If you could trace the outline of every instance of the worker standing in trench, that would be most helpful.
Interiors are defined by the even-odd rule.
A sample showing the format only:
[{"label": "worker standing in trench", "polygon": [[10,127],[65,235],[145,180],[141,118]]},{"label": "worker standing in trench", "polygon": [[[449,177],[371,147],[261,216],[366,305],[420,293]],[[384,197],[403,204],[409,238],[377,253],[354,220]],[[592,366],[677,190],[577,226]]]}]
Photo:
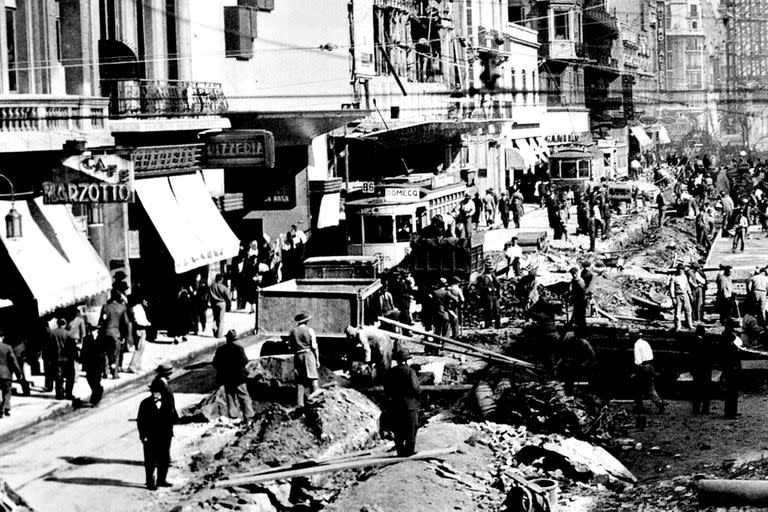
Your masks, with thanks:
[{"label": "worker standing in trench", "polygon": [[363,363],[367,366],[367,370],[370,375],[372,381],[376,382],[382,379],[391,366],[394,344],[393,340],[381,330],[370,326],[355,327],[350,325],[345,328],[346,337],[354,343],[354,348],[361,357]]},{"label": "worker standing in trench", "polygon": [[669,292],[674,308],[674,316],[675,330],[681,330],[681,316],[684,312],[686,325],[687,329],[692,329],[692,320],[691,291],[688,279],[684,272],[685,266],[681,263],[677,265],[676,274],[670,278],[668,285]]},{"label": "worker standing in trench", "polygon": [[415,443],[418,427],[420,386],[416,372],[409,366],[410,353],[406,347],[398,347],[394,354],[397,365],[389,370],[385,376],[385,391],[389,400],[389,424],[394,436],[395,446],[398,456],[405,457],[415,454]]},{"label": "worker standing in trench", "polygon": [[633,350],[634,358],[634,373],[632,376],[635,382],[635,412],[641,413],[646,412],[643,403],[643,399],[647,396],[654,402],[660,415],[665,412],[665,405],[663,401],[659,396],[655,388],[655,372],[653,362],[654,357],[653,352],[648,342],[639,337],[634,344]]},{"label": "worker standing in trench", "polygon": [[297,384],[297,407],[303,407],[305,403],[305,397],[307,386],[313,390],[308,398],[311,399],[321,392],[319,384],[319,352],[315,332],[307,324],[313,318],[306,313],[299,313],[294,319],[297,325],[289,334],[289,343],[294,355],[294,361]]}]

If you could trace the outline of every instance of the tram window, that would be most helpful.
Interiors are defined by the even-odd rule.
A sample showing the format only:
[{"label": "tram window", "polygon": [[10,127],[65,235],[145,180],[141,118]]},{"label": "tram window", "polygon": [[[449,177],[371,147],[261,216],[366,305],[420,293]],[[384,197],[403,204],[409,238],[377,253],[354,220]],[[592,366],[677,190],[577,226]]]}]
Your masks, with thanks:
[{"label": "tram window", "polygon": [[399,215],[395,217],[396,223],[396,232],[397,242],[406,242],[410,241],[411,237],[412,224],[411,223],[412,217],[409,215]]},{"label": "tram window", "polygon": [[364,219],[365,241],[367,243],[393,243],[393,218],[384,216],[366,216]]},{"label": "tram window", "polygon": [[579,178],[590,178],[589,163],[589,162],[585,160],[582,160],[578,162],[578,174]]},{"label": "tram window", "polygon": [[362,219],[360,215],[351,215],[349,219],[348,229],[347,227],[350,243],[355,244],[362,244],[362,225],[361,223]]},{"label": "tram window", "polygon": [[577,178],[577,171],[576,162],[566,161],[561,161],[561,178],[566,179],[573,178]]}]

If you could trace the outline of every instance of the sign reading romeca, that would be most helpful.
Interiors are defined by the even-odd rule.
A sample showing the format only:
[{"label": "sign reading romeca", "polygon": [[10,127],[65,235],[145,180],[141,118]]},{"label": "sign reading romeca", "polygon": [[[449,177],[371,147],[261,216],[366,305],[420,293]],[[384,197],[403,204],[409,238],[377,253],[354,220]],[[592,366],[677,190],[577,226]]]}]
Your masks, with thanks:
[{"label": "sign reading romeca", "polygon": [[227,130],[212,135],[206,138],[206,164],[209,168],[214,167],[274,167],[275,161],[275,147],[273,134],[265,130],[243,130]]},{"label": "sign reading romeca", "polygon": [[134,169],[132,160],[113,154],[95,154],[86,153],[66,158],[60,167],[54,170],[52,180],[43,183],[43,198],[45,204],[72,204],[79,203],[90,204],[113,203],[129,203],[134,201],[133,175]]}]

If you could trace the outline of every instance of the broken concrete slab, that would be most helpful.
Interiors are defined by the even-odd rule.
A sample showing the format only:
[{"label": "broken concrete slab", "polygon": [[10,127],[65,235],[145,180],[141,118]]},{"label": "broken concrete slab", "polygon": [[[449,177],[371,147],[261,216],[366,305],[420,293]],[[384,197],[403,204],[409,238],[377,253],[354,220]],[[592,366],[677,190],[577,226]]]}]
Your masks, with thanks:
[{"label": "broken concrete slab", "polygon": [[636,477],[620,462],[604,449],[581,440],[559,436],[550,436],[537,445],[533,444],[522,447],[516,456],[517,460],[525,464],[531,464],[538,460],[543,468],[548,471],[560,469],[566,477],[578,481],[603,480],[630,483],[636,482]]}]

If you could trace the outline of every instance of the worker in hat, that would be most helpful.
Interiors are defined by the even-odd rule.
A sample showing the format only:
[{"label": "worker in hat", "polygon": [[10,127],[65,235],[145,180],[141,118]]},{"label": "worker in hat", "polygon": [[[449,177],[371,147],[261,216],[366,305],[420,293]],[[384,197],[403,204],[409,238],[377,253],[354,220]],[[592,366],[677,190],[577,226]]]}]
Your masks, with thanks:
[{"label": "worker in hat", "polygon": [[749,220],[746,208],[742,207],[742,211],[737,214],[734,226],[734,235],[732,247],[732,253],[736,253],[740,246],[740,252],[744,253],[745,243],[745,238],[746,238],[749,226]]},{"label": "worker in hat", "polygon": [[449,318],[450,336],[455,338],[461,335],[461,326],[463,322],[463,313],[462,308],[466,301],[462,286],[461,279],[453,275],[449,281],[447,289],[455,298],[453,303],[453,307],[449,312]]},{"label": "worker in hat", "polygon": [[570,272],[572,277],[570,290],[572,305],[572,315],[570,320],[570,324],[576,331],[581,336],[586,328],[586,316],[588,303],[586,293],[586,285],[580,274],[578,267],[571,267]]},{"label": "worker in hat", "polygon": [[345,329],[345,333],[347,337],[353,344],[353,360],[362,362],[367,368],[373,381],[377,381],[383,378],[387,371],[391,368],[394,346],[393,340],[383,330],[370,326],[362,326],[356,327],[349,324]]},{"label": "worker in hat", "polygon": [[212,364],[216,370],[216,384],[222,387],[226,398],[228,417],[233,418],[241,416],[244,422],[250,420],[253,416],[253,410],[252,401],[247,388],[247,381],[248,373],[246,368],[249,361],[242,346],[236,342],[237,335],[235,330],[231,329],[225,335],[226,343],[216,349]]},{"label": "worker in hat", "polygon": [[634,371],[632,377],[635,383],[635,411],[639,413],[646,412],[643,403],[643,399],[647,396],[653,401],[657,408],[659,413],[663,413],[665,409],[665,405],[663,401],[659,396],[655,388],[655,372],[653,362],[654,357],[652,349],[646,340],[638,338],[633,345],[634,367]]},{"label": "worker in hat", "polygon": [[684,311],[687,330],[692,328],[691,288],[687,277],[684,272],[685,266],[681,263],[677,265],[676,273],[670,277],[668,284],[668,289],[674,308],[674,314],[675,330],[681,330],[681,316]]},{"label": "worker in hat", "polygon": [[686,274],[691,291],[692,317],[695,322],[704,322],[704,314],[705,296],[707,284],[706,276],[703,271],[700,263],[696,262],[692,262]]},{"label": "worker in hat", "polygon": [[727,418],[735,418],[739,415],[738,408],[739,389],[741,384],[741,372],[742,368],[741,359],[741,353],[743,349],[743,342],[740,335],[741,329],[737,321],[733,319],[729,319],[726,323],[721,342],[721,357],[722,371],[721,380],[724,384],[724,416]]},{"label": "worker in hat", "polygon": [[317,395],[321,392],[319,384],[319,351],[315,331],[307,325],[312,318],[308,313],[299,313],[294,319],[297,325],[289,333],[289,343],[294,355],[294,361],[297,384],[297,407],[303,407],[305,403],[305,397],[307,388],[311,389],[310,399]]},{"label": "worker in hat", "polygon": [[734,286],[732,278],[732,266],[725,264],[720,265],[721,270],[716,277],[717,292],[716,299],[717,308],[721,324],[725,325],[726,321],[731,317],[734,311],[738,313],[738,306],[734,292]]},{"label": "worker in hat", "polygon": [[456,215],[457,219],[463,226],[464,236],[466,240],[471,241],[473,230],[474,232],[474,225],[473,220],[476,214],[476,206],[469,193],[465,193],[464,197],[457,209]]},{"label": "worker in hat", "polygon": [[485,321],[485,328],[490,328],[492,323],[496,329],[501,328],[499,303],[501,287],[495,273],[495,267],[487,261],[484,273],[477,278],[475,285],[479,298]]},{"label": "worker in hat", "polygon": [[518,243],[518,236],[513,236],[508,244],[505,244],[504,250],[506,259],[507,260],[508,270],[507,277],[519,277],[521,274],[521,262],[523,255],[522,247]]},{"label": "worker in hat", "polygon": [[[143,447],[146,484],[147,489],[154,490],[158,487],[170,487],[167,477],[170,461],[170,450],[174,426],[178,421],[178,416],[172,394],[169,395],[167,387],[161,380],[156,378],[150,386],[151,395],[143,400],[140,404],[137,417],[137,427]],[[158,375],[162,375],[159,371],[168,372],[169,364],[166,368],[162,365],[158,369]],[[157,480],[155,480],[155,470],[157,470]]]},{"label": "worker in hat", "polygon": [[399,347],[393,355],[397,364],[386,373],[384,388],[389,401],[387,424],[394,435],[395,447],[399,456],[404,457],[415,454],[415,441],[418,428],[420,386],[417,374],[409,364],[410,354],[406,347]]}]

